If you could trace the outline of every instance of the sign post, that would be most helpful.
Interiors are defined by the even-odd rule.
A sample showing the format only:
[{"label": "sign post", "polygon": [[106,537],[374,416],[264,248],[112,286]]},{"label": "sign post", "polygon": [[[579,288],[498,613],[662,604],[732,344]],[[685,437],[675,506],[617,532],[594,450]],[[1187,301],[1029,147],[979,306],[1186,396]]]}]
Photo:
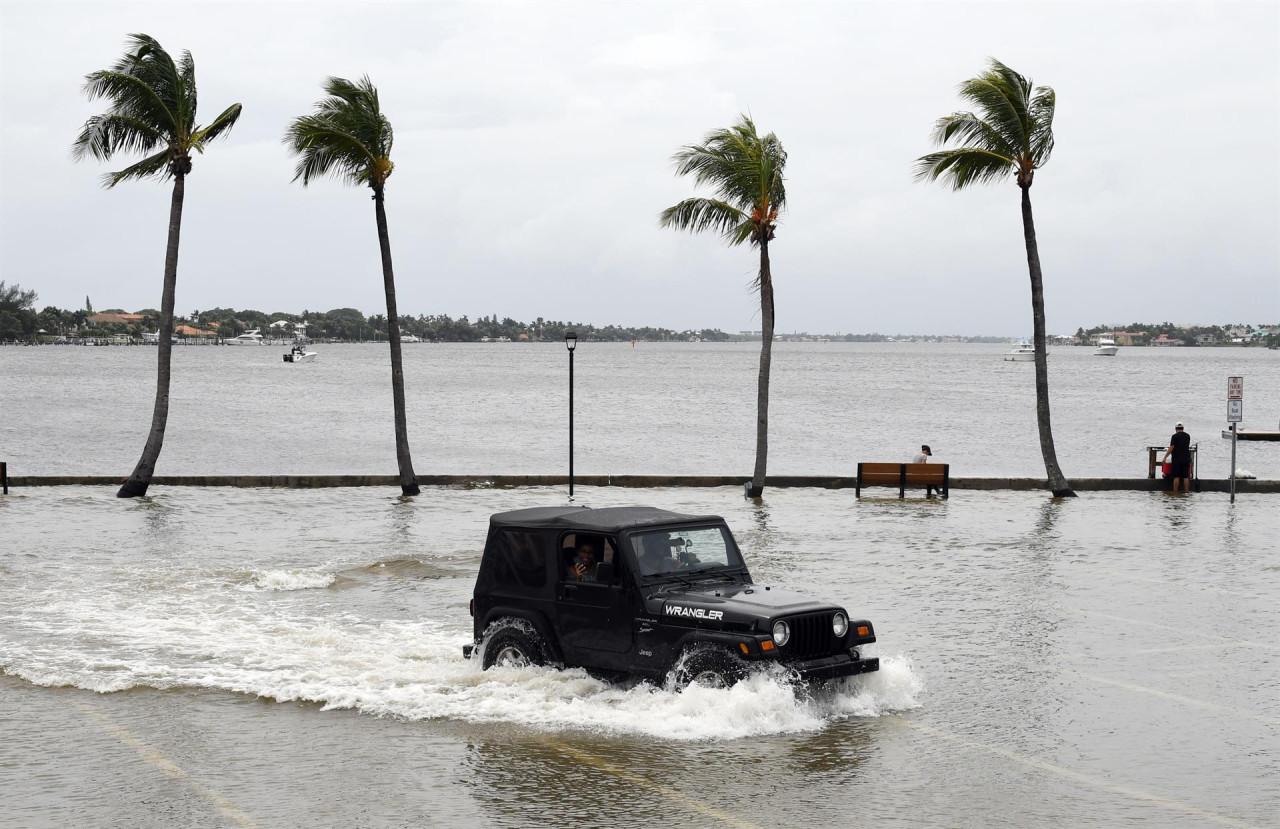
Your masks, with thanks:
[{"label": "sign post", "polygon": [[1227,419],[1230,425],[1232,442],[1231,447],[1231,466],[1229,483],[1230,497],[1230,502],[1234,504],[1235,496],[1236,466],[1237,434],[1238,425],[1242,420],[1243,396],[1243,376],[1230,376],[1228,380],[1227,395],[1228,410]]}]

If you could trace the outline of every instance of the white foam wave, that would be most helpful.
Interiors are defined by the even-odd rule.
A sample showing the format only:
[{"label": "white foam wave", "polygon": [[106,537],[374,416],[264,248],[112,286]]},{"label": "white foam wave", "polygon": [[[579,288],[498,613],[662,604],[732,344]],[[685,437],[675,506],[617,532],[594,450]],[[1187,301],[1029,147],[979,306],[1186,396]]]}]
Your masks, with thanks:
[{"label": "white foam wave", "polygon": [[[754,674],[728,690],[695,686],[679,691],[646,683],[608,684],[581,671],[542,667],[481,669],[479,659],[464,660],[461,647],[472,638],[464,620],[387,620],[331,611],[300,612],[296,605],[257,601],[251,594],[228,609],[225,592],[213,605],[170,595],[139,602],[136,595],[83,594],[59,597],[23,614],[20,630],[0,614],[0,671],[45,686],[72,686],[105,693],[140,687],[163,689],[192,687],[246,694],[284,702],[301,701],[410,720],[443,719],[557,731],[575,730],[683,741],[722,740],[774,734],[812,732],[849,718],[874,717],[918,707],[923,684],[906,656],[883,657],[879,672],[809,689],[793,685],[781,672]],[[326,586],[334,575],[315,571],[275,571],[258,574],[265,585]]]},{"label": "white foam wave", "polygon": [[287,591],[326,588],[334,584],[337,575],[330,572],[302,570],[275,570],[262,572],[253,572],[250,589],[281,591]]}]

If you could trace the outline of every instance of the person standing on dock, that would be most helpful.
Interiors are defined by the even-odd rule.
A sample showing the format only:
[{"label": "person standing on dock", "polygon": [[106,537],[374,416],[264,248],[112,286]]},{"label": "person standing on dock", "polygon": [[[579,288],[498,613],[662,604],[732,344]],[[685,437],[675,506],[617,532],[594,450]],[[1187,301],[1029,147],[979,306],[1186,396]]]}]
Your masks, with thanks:
[{"label": "person standing on dock", "polygon": [[1190,448],[1191,440],[1189,434],[1184,431],[1183,423],[1179,422],[1175,424],[1175,431],[1170,440],[1170,444],[1161,462],[1169,461],[1172,454],[1170,474],[1173,480],[1173,492],[1177,493],[1181,482],[1185,492],[1190,492],[1190,478],[1191,456]]}]

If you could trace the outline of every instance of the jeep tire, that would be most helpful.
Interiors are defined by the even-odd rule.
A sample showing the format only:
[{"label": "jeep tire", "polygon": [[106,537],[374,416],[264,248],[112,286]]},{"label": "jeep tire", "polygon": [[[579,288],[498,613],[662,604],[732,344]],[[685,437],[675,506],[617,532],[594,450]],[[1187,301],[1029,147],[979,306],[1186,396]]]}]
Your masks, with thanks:
[{"label": "jeep tire", "polygon": [[697,684],[715,688],[729,688],[747,676],[747,668],[743,661],[734,654],[724,649],[712,647],[689,652],[675,671],[675,687],[682,689],[691,684]]},{"label": "jeep tire", "polygon": [[507,626],[495,631],[487,640],[483,654],[483,668],[487,670],[496,665],[504,667],[523,667],[546,664],[545,650],[538,634],[514,626]]}]

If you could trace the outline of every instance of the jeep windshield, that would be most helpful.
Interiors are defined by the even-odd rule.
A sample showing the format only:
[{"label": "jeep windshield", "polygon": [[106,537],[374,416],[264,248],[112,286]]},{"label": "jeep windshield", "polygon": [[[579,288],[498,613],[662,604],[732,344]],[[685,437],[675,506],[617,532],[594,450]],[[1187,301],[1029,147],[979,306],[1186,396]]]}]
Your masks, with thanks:
[{"label": "jeep windshield", "polygon": [[702,528],[684,528],[633,533],[630,538],[640,574],[645,577],[669,575],[686,576],[704,571],[743,567],[743,562],[726,527],[706,527]]}]

